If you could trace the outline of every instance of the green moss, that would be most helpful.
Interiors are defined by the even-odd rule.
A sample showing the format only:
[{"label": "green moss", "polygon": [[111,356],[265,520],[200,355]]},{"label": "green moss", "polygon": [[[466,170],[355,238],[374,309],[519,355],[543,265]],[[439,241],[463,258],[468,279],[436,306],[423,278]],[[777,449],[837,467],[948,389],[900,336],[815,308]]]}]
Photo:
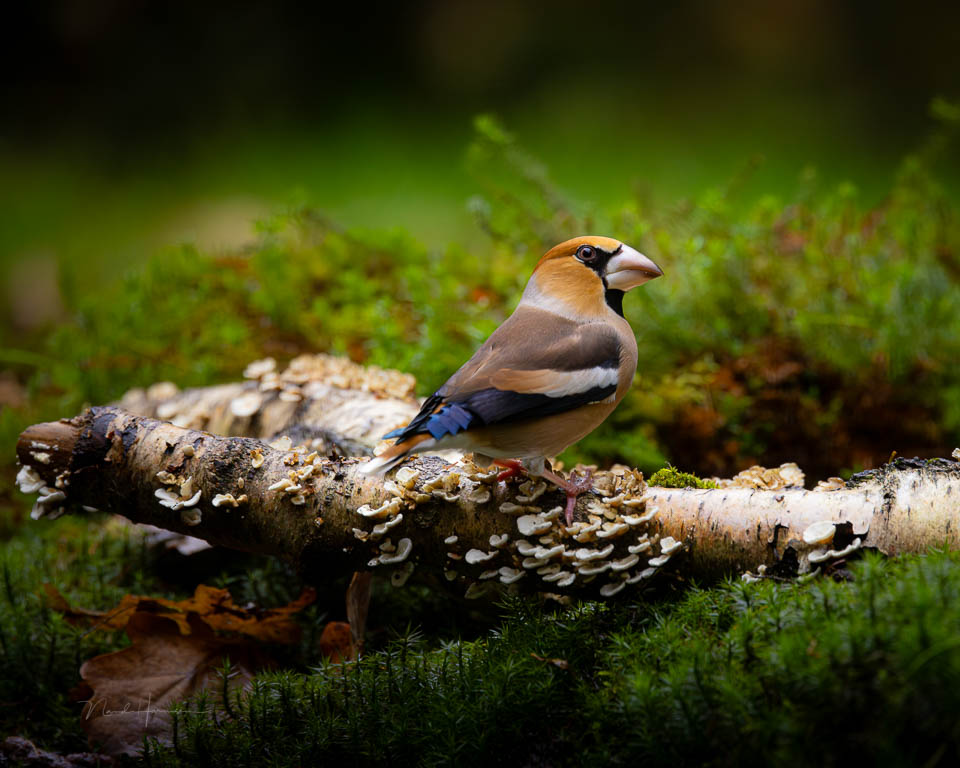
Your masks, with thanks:
[{"label": "green moss", "polygon": [[154,748],[151,765],[331,764],[462,765],[516,764],[591,765],[621,764],[742,766],[843,764],[853,760],[878,765],[951,764],[960,750],[955,722],[960,702],[960,564],[956,555],[938,553],[889,563],[874,557],[854,566],[852,583],[823,580],[806,585],[767,583],[686,590],[681,598],[637,605],[582,604],[561,612],[526,601],[508,600],[501,626],[476,640],[437,645],[414,633],[344,669],[322,664],[309,674],[282,672],[260,676],[249,695],[215,725],[192,703],[183,706],[177,750]]},{"label": "green moss", "polygon": [[656,471],[647,481],[650,486],[670,488],[691,488],[702,489],[719,487],[713,481],[703,480],[692,474],[681,471],[669,465]]}]

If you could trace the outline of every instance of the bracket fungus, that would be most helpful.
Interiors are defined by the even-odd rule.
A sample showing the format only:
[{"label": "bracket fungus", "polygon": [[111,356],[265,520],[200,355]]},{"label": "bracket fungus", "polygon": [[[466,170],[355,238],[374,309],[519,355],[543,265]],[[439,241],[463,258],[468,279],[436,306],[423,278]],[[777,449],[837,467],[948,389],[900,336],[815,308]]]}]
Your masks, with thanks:
[{"label": "bracket fungus", "polygon": [[541,515],[523,515],[517,519],[517,528],[521,535],[526,536],[532,536],[544,533],[552,528],[552,521],[546,519]]},{"label": "bracket fungus", "polygon": [[382,519],[399,512],[403,503],[401,499],[394,497],[377,508],[371,508],[370,505],[365,504],[359,507],[356,512],[363,517],[370,518]]},{"label": "bracket fungus", "polygon": [[812,546],[832,541],[836,530],[836,525],[831,521],[819,521],[808,526],[804,531],[802,537],[805,544]]},{"label": "bracket fungus", "polygon": [[602,597],[612,597],[624,589],[626,585],[626,581],[621,581],[617,582],[609,582],[600,587],[600,593]]},{"label": "bracket fungus", "polygon": [[487,552],[474,548],[467,551],[464,559],[469,565],[473,565],[489,561],[496,557],[500,553],[496,550]]},{"label": "bracket fungus", "polygon": [[379,564],[395,564],[402,563],[411,554],[413,547],[412,539],[406,538],[401,538],[397,544],[397,549],[395,553],[390,555],[381,555],[379,559]]}]

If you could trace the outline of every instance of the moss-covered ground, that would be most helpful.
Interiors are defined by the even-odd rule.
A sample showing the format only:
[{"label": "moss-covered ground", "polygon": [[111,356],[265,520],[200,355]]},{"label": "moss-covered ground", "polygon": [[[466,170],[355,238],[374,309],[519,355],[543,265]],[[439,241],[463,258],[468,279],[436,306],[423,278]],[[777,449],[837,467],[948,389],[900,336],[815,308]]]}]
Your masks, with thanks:
[{"label": "moss-covered ground", "polygon": [[[653,473],[668,461],[705,477],[794,459],[815,478],[876,463],[893,451],[948,454],[960,439],[960,214],[934,173],[957,123],[956,110],[940,104],[934,133],[908,158],[880,202],[864,203],[852,184],[824,186],[808,174],[791,195],[740,199],[742,179],[673,205],[639,196],[603,210],[570,200],[497,123],[481,118],[467,157],[480,193],[471,206],[487,245],[429,250],[401,231],[346,231],[311,209],[294,208],[262,222],[255,246],[214,255],[183,247],[166,249],[97,295],[63,286],[71,320],[49,331],[0,330],[0,359],[26,395],[25,403],[0,410],[0,439],[10,457],[18,431],[31,422],[68,415],[162,379],[186,386],[235,379],[249,360],[271,354],[283,360],[303,351],[331,351],[417,373],[423,395],[439,385],[510,311],[538,254],[548,245],[582,231],[614,234],[655,258],[667,276],[631,294],[625,307],[640,344],[640,370],[632,392],[607,424],[569,452],[565,461],[625,462]],[[323,663],[315,640],[327,619],[341,617],[343,584],[321,585],[321,599],[303,614],[304,640],[218,724],[186,711],[179,720],[177,749],[150,751],[152,764],[472,763],[552,765],[590,763],[719,764],[953,763],[960,748],[960,560],[949,553],[891,561],[869,558],[851,569],[851,582],[667,585],[636,604],[558,606],[515,600],[487,609],[455,603],[421,586],[377,590],[371,616],[371,655],[345,670]],[[199,581],[231,588],[238,603],[282,604],[299,592],[297,576],[276,562],[238,555],[172,567],[136,535],[98,517],[31,523],[8,461],[0,473],[0,732],[23,734],[58,752],[85,749],[78,704],[70,699],[82,660],[125,644],[124,637],[74,627],[48,608],[41,585],[50,580],[74,605],[107,610],[126,592],[185,597]]]}]

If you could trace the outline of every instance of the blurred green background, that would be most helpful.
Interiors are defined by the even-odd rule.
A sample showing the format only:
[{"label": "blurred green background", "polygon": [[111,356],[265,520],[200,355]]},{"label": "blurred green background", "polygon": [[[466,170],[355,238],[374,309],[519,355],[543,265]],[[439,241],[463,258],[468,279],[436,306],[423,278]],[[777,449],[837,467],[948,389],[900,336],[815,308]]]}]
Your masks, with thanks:
[{"label": "blurred green background", "polygon": [[[929,128],[926,109],[931,98],[957,89],[959,12],[954,4],[832,3],[825,0],[725,3],[555,2],[417,2],[351,8],[293,4],[161,3],[98,0],[20,4],[6,24],[1,152],[0,250],[7,273],[15,261],[44,258],[79,263],[90,284],[172,242],[189,241],[216,248],[249,240],[250,220],[289,202],[310,202],[346,226],[403,227],[432,248],[454,240],[484,247],[463,203],[476,189],[461,163],[474,114],[497,113],[576,199],[608,204],[621,202],[641,185],[666,202],[725,181],[756,155],[765,159],[751,181],[752,192],[787,192],[807,163],[821,169],[827,181],[852,180],[867,194],[880,195],[902,157]],[[947,177],[956,190],[956,163]]]},{"label": "blurred green background", "polygon": [[[955,143],[960,8],[943,3],[706,2],[650,3],[419,2],[363,7],[100,1],[27,3],[11,11],[4,48],[3,121],[0,131],[0,366],[0,428],[7,443],[29,419],[66,415],[160,376],[195,385],[236,376],[244,356],[330,349],[364,360],[407,367],[419,376],[423,393],[438,385],[508,312],[538,253],[558,237],[594,230],[617,235],[663,259],[668,276],[627,302],[644,349],[637,391],[614,423],[567,458],[600,461],[625,460],[651,471],[666,460],[706,473],[734,472],[756,461],[798,460],[816,476],[872,466],[892,451],[941,452],[958,436],[960,384],[951,373],[951,296],[938,293],[956,281],[956,207],[960,170]],[[389,333],[369,321],[370,307],[399,324]],[[164,305],[164,285],[191,299]],[[329,234],[343,239],[331,257]]]}]

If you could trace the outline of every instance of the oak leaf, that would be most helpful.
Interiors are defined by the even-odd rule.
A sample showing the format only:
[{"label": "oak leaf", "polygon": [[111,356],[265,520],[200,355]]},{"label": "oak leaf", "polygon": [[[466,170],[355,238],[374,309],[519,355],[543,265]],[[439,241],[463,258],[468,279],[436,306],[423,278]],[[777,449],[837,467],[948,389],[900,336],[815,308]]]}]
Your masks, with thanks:
[{"label": "oak leaf", "polygon": [[[110,756],[139,754],[145,737],[157,738],[162,744],[170,745],[172,737],[171,705],[184,700],[201,691],[209,691],[214,709],[223,707],[222,695],[248,686],[255,672],[270,664],[270,660],[256,644],[245,639],[227,639],[216,636],[212,628],[196,614],[188,614],[185,619],[189,632],[184,634],[179,622],[170,617],[137,610],[129,619],[125,628],[132,644],[123,650],[95,657],[82,664],[80,675],[93,691],[83,710],[81,723],[91,743]],[[226,682],[222,677],[223,659],[229,659],[231,672]]]},{"label": "oak leaf", "polygon": [[153,613],[176,622],[182,634],[189,634],[188,617],[192,614],[198,617],[212,629],[238,633],[268,643],[294,644],[300,640],[301,628],[292,617],[316,600],[316,591],[307,587],[296,600],[285,606],[269,609],[238,606],[233,600],[228,590],[204,585],[197,586],[193,597],[178,601],[157,597],[125,595],[117,606],[108,611],[94,611],[72,607],[52,584],[46,583],[44,587],[51,609],[63,614],[71,623],[89,619],[97,629],[122,630],[137,612]]}]

